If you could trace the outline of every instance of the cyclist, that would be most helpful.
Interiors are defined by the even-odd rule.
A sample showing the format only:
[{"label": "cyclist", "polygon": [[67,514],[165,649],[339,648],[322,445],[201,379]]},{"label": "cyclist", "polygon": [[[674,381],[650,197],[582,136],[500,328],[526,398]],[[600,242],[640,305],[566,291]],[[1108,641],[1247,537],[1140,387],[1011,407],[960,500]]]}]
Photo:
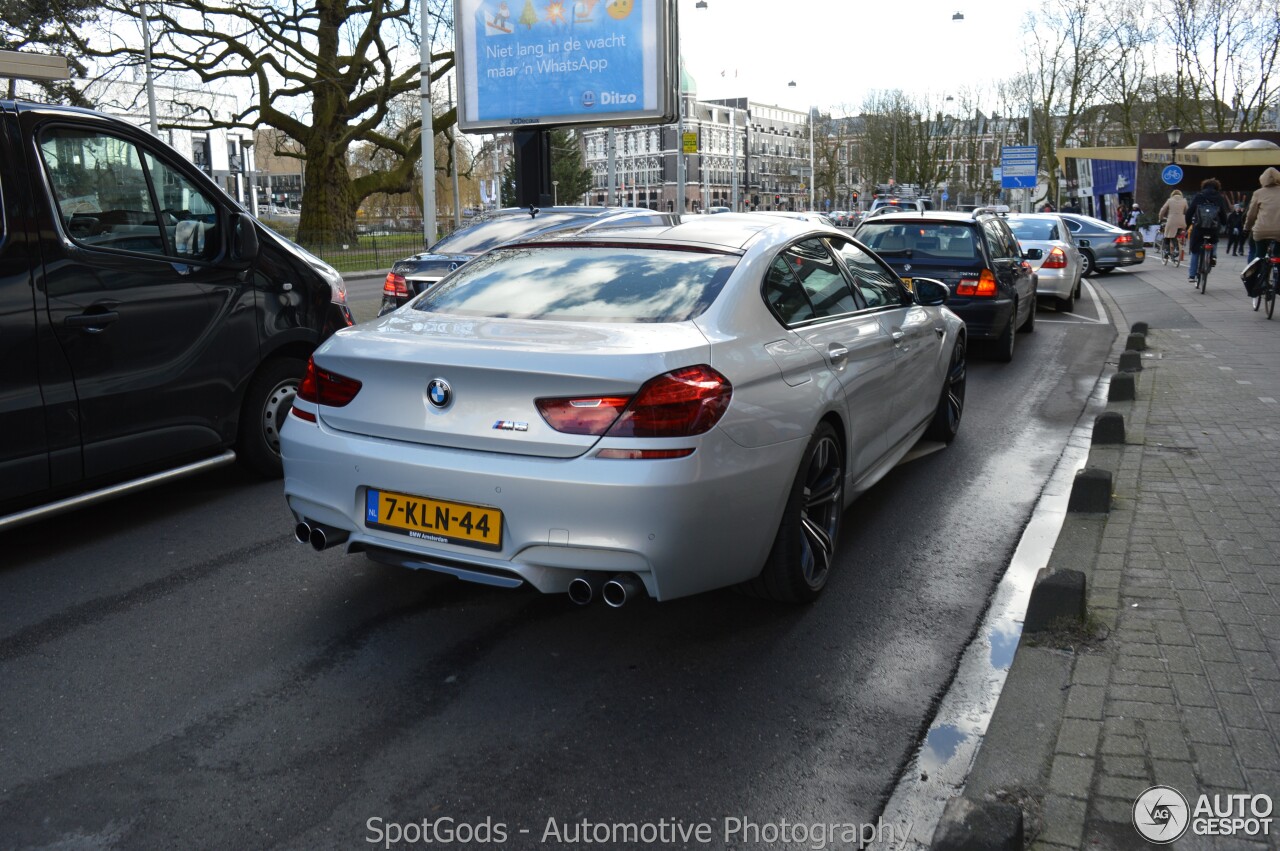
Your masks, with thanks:
[{"label": "cyclist", "polygon": [[1212,244],[1210,255],[1211,267],[1216,264],[1216,248],[1219,236],[1227,221],[1229,210],[1228,203],[1220,191],[1221,185],[1217,179],[1208,178],[1202,181],[1200,191],[1193,196],[1188,203],[1185,215],[1185,223],[1190,229],[1190,239],[1189,248],[1191,255],[1188,271],[1188,283],[1196,284],[1201,249],[1206,240]]},{"label": "cyclist", "polygon": [[1180,249],[1179,238],[1184,226],[1187,203],[1181,190],[1174,189],[1169,198],[1159,210],[1158,217],[1163,225],[1163,241],[1164,252],[1173,258],[1177,262],[1180,258]]},{"label": "cyclist", "polygon": [[1273,167],[1269,167],[1262,172],[1259,181],[1262,187],[1254,192],[1246,216],[1244,227],[1246,231],[1252,230],[1252,238],[1249,248],[1249,258],[1250,262],[1256,256],[1265,256],[1272,243],[1280,241],[1280,171]]}]

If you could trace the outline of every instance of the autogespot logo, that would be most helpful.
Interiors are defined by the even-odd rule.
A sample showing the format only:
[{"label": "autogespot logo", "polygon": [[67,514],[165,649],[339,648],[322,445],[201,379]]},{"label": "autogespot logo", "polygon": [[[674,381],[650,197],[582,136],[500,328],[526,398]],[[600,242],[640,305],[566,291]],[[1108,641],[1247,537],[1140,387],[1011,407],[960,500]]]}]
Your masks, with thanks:
[{"label": "autogespot logo", "polygon": [[1132,813],[1133,826],[1143,838],[1155,844],[1169,844],[1180,838],[1186,831],[1189,825],[1189,809],[1187,800],[1180,792],[1169,786],[1157,785],[1147,789],[1135,801]]}]

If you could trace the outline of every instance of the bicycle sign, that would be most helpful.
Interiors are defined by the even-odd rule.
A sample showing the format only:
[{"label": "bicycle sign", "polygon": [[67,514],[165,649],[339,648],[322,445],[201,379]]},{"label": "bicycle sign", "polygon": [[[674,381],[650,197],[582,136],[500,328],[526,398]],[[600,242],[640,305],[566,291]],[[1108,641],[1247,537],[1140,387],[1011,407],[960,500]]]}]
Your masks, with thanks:
[{"label": "bicycle sign", "polygon": [[1162,171],[1161,175],[1163,182],[1167,185],[1177,185],[1183,181],[1184,173],[1180,166],[1172,164],[1165,167]]}]

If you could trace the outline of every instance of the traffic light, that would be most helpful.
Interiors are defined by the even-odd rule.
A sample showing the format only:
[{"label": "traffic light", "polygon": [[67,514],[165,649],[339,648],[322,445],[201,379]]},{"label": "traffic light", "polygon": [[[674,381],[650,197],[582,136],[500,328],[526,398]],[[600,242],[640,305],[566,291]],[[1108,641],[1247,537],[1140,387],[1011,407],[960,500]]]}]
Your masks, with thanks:
[{"label": "traffic light", "polygon": [[852,203],[856,208],[859,198],[859,193],[853,192],[851,196]]},{"label": "traffic light", "polygon": [[781,196],[779,195],[775,195],[775,205],[780,205],[781,203]]}]

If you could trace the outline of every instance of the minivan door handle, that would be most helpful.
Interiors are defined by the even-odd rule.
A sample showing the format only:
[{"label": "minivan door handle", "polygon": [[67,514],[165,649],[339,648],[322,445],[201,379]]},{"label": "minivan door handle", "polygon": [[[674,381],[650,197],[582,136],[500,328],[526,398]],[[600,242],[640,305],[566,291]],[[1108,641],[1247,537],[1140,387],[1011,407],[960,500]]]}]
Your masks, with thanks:
[{"label": "minivan door handle", "polygon": [[81,328],[90,333],[99,333],[108,325],[120,318],[117,311],[102,311],[100,312],[88,312],[65,317],[64,325],[71,328]]}]

